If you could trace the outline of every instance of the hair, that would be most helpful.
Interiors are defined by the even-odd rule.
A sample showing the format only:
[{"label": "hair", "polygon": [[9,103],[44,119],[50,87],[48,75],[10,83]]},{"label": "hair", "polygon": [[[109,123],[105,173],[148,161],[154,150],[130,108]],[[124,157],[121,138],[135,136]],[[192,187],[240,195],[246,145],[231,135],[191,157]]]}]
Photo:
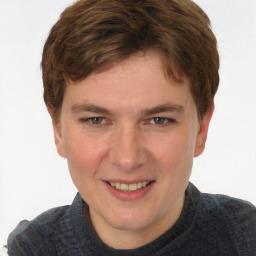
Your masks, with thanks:
[{"label": "hair", "polygon": [[219,58],[216,39],[210,27],[210,20],[200,7],[190,0],[80,0],[65,9],[57,22],[52,28],[44,47],[42,59],[42,67],[44,90],[44,100],[47,106],[51,107],[54,119],[58,120],[66,86],[68,81],[78,81],[83,79],[94,72],[100,72],[114,65],[120,61],[140,51],[154,50],[161,54],[167,74],[178,80],[182,75],[187,77],[190,83],[190,91],[195,102],[199,118],[203,118],[210,108],[219,84]]}]

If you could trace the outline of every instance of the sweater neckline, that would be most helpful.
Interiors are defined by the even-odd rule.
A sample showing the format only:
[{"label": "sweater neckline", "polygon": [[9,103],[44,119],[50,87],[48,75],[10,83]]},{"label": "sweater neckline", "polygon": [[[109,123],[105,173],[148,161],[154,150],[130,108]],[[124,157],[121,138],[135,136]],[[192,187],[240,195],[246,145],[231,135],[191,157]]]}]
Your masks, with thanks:
[{"label": "sweater neckline", "polygon": [[[127,250],[117,249],[110,247],[101,241],[94,229],[90,221],[89,215],[88,206],[82,198],[78,192],[71,206],[71,224],[74,236],[78,240],[81,247],[81,251],[85,251],[90,255],[98,255],[121,256],[133,256],[150,255],[154,255],[167,247],[170,251],[170,247],[177,247],[177,241],[180,236],[192,225],[198,197],[199,197],[200,193],[195,186],[190,182],[185,192],[186,196],[185,203],[181,214],[179,218],[173,227],[172,227],[162,235],[150,243],[142,246],[138,248],[134,249]],[[91,254],[87,251],[91,251]]]}]

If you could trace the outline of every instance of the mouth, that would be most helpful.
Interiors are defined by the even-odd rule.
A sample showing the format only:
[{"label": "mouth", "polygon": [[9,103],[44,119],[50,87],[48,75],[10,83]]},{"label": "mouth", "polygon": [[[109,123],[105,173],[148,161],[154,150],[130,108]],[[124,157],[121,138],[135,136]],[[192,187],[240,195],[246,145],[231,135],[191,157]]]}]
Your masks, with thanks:
[{"label": "mouth", "polygon": [[155,181],[146,181],[134,183],[129,184],[125,183],[115,182],[111,182],[107,181],[108,184],[112,187],[120,191],[129,192],[134,192],[142,189],[152,184]]},{"label": "mouth", "polygon": [[106,186],[107,189],[113,197],[119,199],[117,200],[126,201],[136,201],[145,198],[148,193],[153,190],[154,184],[155,182],[156,184],[156,180],[143,180],[137,181],[111,180],[105,180],[104,182]]}]

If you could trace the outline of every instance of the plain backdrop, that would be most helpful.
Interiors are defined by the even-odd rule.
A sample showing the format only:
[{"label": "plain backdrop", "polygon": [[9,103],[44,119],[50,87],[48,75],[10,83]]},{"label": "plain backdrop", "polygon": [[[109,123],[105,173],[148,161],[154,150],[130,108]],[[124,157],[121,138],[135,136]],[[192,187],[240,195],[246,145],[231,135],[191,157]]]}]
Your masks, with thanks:
[{"label": "plain backdrop", "polygon": [[[71,203],[76,193],[76,189],[72,183],[65,159],[60,158],[57,154],[54,143],[51,122],[44,104],[40,65],[42,48],[50,29],[66,6],[72,3],[72,0],[0,0],[0,245],[6,243],[7,236],[21,219],[32,219],[42,212],[50,208]],[[212,22],[212,27],[217,37],[221,63],[220,74],[220,86],[215,101],[216,108],[210,128],[205,153],[195,160],[191,180],[201,191],[205,192],[226,194],[244,199],[256,204],[256,56],[256,0],[197,0],[196,2],[205,10]]]}]

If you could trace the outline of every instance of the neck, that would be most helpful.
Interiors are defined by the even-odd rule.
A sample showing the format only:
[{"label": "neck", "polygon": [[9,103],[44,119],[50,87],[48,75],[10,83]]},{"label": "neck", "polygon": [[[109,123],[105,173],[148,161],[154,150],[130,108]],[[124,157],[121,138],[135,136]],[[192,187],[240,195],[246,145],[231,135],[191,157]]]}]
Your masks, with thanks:
[{"label": "neck", "polygon": [[185,194],[175,205],[170,212],[158,220],[146,227],[142,229],[136,230],[124,230],[115,228],[110,225],[100,216],[94,213],[89,209],[90,216],[92,224],[96,232],[102,241],[109,246],[116,249],[121,249],[126,250],[131,249],[135,249],[147,244],[153,241],[162,235],[171,228],[175,224],[179,217],[182,211],[184,204],[185,198]]}]

